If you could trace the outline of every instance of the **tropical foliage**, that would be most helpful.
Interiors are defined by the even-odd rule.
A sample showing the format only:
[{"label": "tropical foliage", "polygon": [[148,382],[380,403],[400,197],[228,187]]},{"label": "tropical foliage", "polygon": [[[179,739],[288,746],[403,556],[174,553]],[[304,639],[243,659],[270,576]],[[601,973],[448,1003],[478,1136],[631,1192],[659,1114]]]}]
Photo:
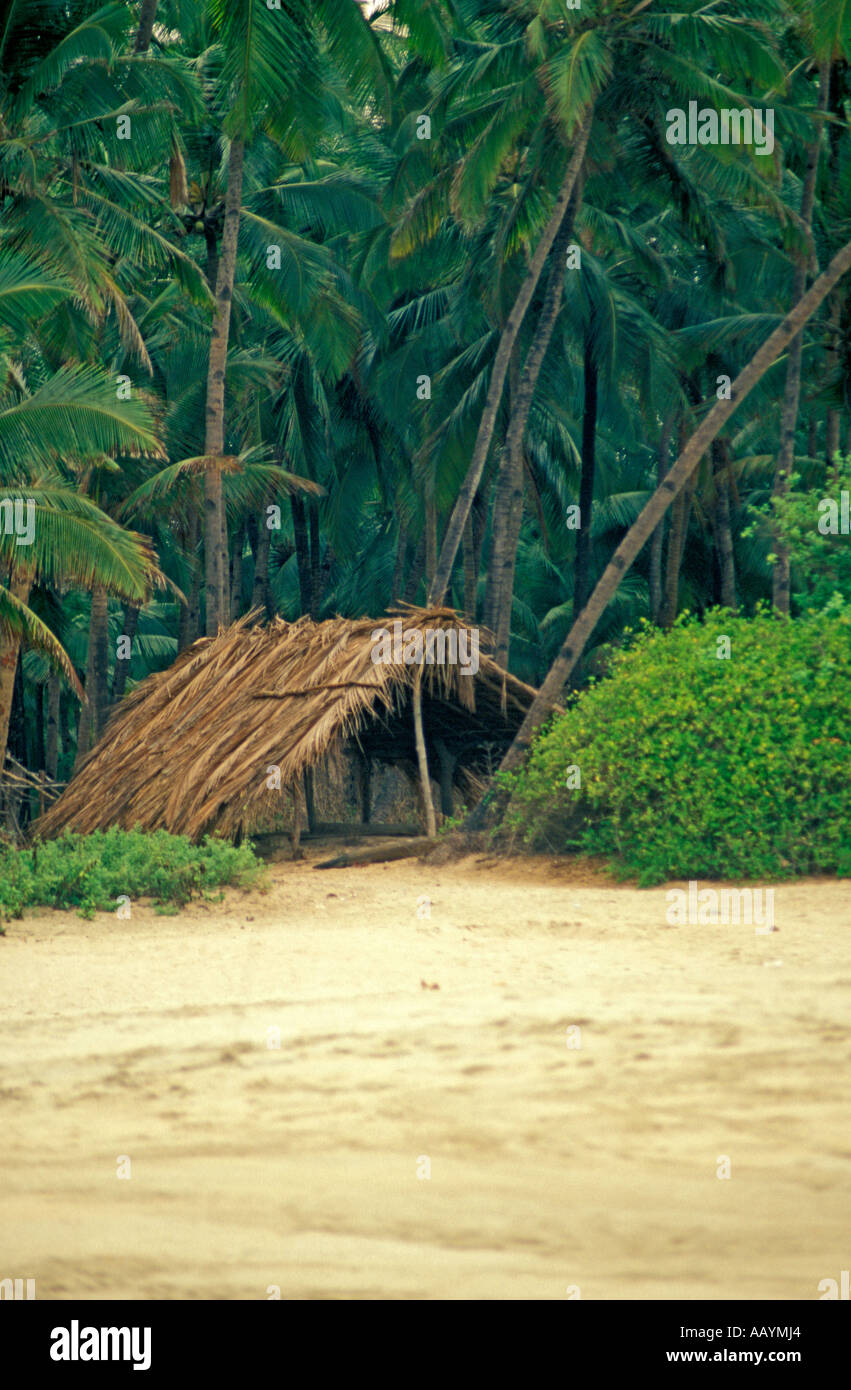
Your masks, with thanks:
[{"label": "tropical foliage", "polygon": [[847,732],[851,718],[851,604],[813,615],[789,624],[764,612],[749,620],[717,609],[700,622],[682,616],[667,634],[646,624],[630,649],[616,654],[610,679],[583,690],[572,708],[540,738],[525,769],[508,777],[514,793],[508,817],[529,843],[561,850],[571,848],[606,854],[646,884],[672,878],[781,878],[810,873],[851,873],[851,789],[847,775]]},{"label": "tropical foliage", "polygon": [[[603,572],[682,447],[803,292],[851,238],[851,4],[846,0],[685,0],[673,10],[661,0],[151,0],[141,5],[82,0],[11,0],[0,23],[0,757],[64,781],[124,692],[202,635],[253,610],[287,617],[379,614],[396,601],[446,600],[495,634],[498,658],[525,681],[540,685]],[[685,608],[701,617],[720,604],[749,618],[765,600],[794,619],[851,594],[842,535],[826,538],[806,523],[819,499],[849,482],[836,454],[851,451],[851,277],[840,277],[722,426],[606,601],[572,681],[583,686],[643,618],[667,631]],[[771,142],[671,144],[670,112],[771,112]],[[35,523],[31,545],[16,532],[14,504]],[[36,810],[36,796],[6,810],[21,821]]]},{"label": "tropical foliage", "polygon": [[262,880],[263,868],[248,845],[234,846],[217,837],[207,837],[200,845],[162,830],[152,833],[114,829],[87,835],[67,834],[29,850],[0,844],[0,917],[21,917],[26,907],[76,908],[82,917],[93,917],[96,911],[131,912],[130,897],[152,897],[156,910],[163,913],[186,905],[193,897],[207,895],[223,885],[254,886]]}]

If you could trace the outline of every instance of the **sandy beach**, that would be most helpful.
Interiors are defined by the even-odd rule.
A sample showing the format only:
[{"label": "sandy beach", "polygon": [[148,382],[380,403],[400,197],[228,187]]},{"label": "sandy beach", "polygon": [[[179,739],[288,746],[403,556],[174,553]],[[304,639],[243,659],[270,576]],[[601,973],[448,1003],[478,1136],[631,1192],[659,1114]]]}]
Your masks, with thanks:
[{"label": "sandy beach", "polygon": [[134,903],[130,920],[50,912],[8,925],[0,944],[0,1088],[4,1177],[0,1192],[0,1277],[34,1277],[38,1299],[290,1299],[817,1299],[820,1280],[839,1277],[851,1259],[851,1028],[851,883],[813,880],[776,886],[776,931],[762,935],[751,926],[669,926],[665,888],[638,890],[566,861],[479,859],[439,866],[413,861],[319,873],[308,862],[273,864],[267,892],[238,893],[167,918]]}]

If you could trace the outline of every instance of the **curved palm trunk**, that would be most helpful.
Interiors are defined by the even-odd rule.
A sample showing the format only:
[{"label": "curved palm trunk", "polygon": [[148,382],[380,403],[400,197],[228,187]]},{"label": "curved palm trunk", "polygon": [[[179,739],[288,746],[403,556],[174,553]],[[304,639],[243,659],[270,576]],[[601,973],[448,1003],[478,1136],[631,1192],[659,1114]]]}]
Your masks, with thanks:
[{"label": "curved palm trunk", "polygon": [[579,512],[580,526],[577,536],[575,561],[573,617],[574,621],[584,606],[591,588],[591,525],[596,468],[596,440],[598,405],[598,369],[593,357],[590,338],[586,337],[584,352],[584,393],[581,470],[579,498]]},{"label": "curved palm trunk", "polygon": [[[784,497],[789,490],[789,478],[794,466],[795,441],[799,407],[803,338],[799,334],[790,342],[781,419],[781,443],[775,467],[773,496]],[[816,257],[811,232],[821,138],[821,123],[810,147],[803,187],[800,215],[810,246],[811,258]],[[776,561],[772,576],[773,605],[780,613],[788,615],[790,607],[790,560],[788,548],[779,537],[775,541]],[[820,65],[818,111],[822,114],[828,107],[830,80],[830,64],[826,61]],[[807,258],[799,256],[795,269],[793,285],[793,303],[804,293],[807,277]]]},{"label": "curved palm trunk", "polygon": [[[218,263],[207,384],[205,451],[209,460],[219,460],[224,452],[224,415],[225,381],[232,297],[235,274],[242,192],[244,160],[244,140],[238,136],[231,144],[221,251]],[[215,637],[220,622],[227,622],[227,580],[229,575],[222,484],[221,463],[209,462],[205,476],[205,542],[206,634]]]},{"label": "curved palm trunk", "polygon": [[493,536],[486,591],[484,624],[495,634],[495,661],[505,669],[508,664],[512,604],[517,551],[522,524],[524,463],[523,446],[530,412],[542,368],[562,304],[564,289],[564,254],[571,239],[581,195],[582,180],[581,172],[573,188],[552,248],[552,260],[544,300],[535,333],[518,384],[511,380],[511,409],[506,439],[501,453],[493,511]]},{"label": "curved palm trunk", "polygon": [[491,372],[490,384],[473,451],[471,462],[450,519],[441,549],[435,576],[430,586],[428,604],[439,605],[444,602],[466,522],[486,464],[511,356],[524,318],[561,225],[583,163],[593,116],[589,112],[578,129],[573,152],[551,216],[543,232],[530,266],[502,332]]},{"label": "curved palm trunk", "polygon": [[501,766],[505,771],[518,766],[525,758],[535,733],[552,711],[599,619],[646,542],[672,502],[690,479],[707,449],[723,425],[816,311],[851,265],[851,242],[847,242],[834,257],[827,268],[764,343],[732,384],[730,399],[717,401],[686,444],[668,475],[649,500],[615,552],[583,611],[573,625]]}]

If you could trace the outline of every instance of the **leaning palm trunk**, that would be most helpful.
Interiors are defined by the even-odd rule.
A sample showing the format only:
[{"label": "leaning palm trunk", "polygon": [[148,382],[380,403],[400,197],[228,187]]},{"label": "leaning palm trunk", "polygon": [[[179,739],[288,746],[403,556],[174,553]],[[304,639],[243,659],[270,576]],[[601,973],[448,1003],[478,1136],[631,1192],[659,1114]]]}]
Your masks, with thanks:
[{"label": "leaning palm trunk", "polygon": [[507,668],[516,558],[522,521],[524,460],[523,447],[529,416],[541,371],[561,307],[564,290],[564,255],[571,238],[580,197],[582,177],[576,180],[552,248],[552,260],[543,306],[518,385],[511,382],[511,412],[498,472],[493,512],[493,539],[486,592],[484,624],[496,635],[495,660]]},{"label": "leaning palm trunk", "polygon": [[574,578],[574,600],[573,613],[574,619],[584,606],[591,588],[591,527],[596,474],[596,441],[598,406],[598,370],[593,351],[589,329],[584,346],[584,363],[582,449],[579,500],[579,529],[577,533]]},{"label": "leaning palm trunk", "polygon": [[834,256],[828,266],[761,347],[732,384],[730,399],[717,401],[687,443],[667,476],[651,497],[615,552],[583,611],[573,625],[501,766],[504,771],[517,767],[525,758],[535,733],[553,710],[597,623],[647,541],[671,504],[691,478],[704,454],[725,422],[809,320],[844,274],[851,268],[851,241]]},{"label": "leaning palm trunk", "polygon": [[528,271],[502,332],[491,372],[489,388],[474,447],[470,466],[454,507],[439,555],[436,573],[429,587],[428,604],[440,606],[445,599],[466,521],[483,474],[494,432],[500,403],[514,345],[561,225],[583,163],[593,116],[589,112],[578,128],[574,148],[552,213],[539,242]]},{"label": "leaning palm trunk", "polygon": [[205,542],[206,630],[207,636],[215,636],[220,622],[227,622],[227,542],[224,521],[221,458],[224,452],[224,422],[225,382],[232,298],[235,274],[243,179],[244,141],[238,137],[231,144],[221,251],[218,262],[207,384],[205,452],[208,462],[205,478]]},{"label": "leaning palm trunk", "polygon": [[[800,392],[803,337],[798,335],[790,342],[781,419],[781,441],[775,467],[773,496],[782,497],[788,493],[790,476],[793,470]],[[800,217],[809,245],[809,255],[798,255],[794,276],[793,301],[798,300],[806,287],[808,262],[815,263],[815,251],[812,239],[812,223],[821,138],[821,125],[809,149],[802,194]],[[776,560],[772,577],[773,605],[779,612],[788,615],[790,607],[791,575],[789,549],[779,536],[775,540]],[[817,109],[820,114],[827,110],[830,84],[830,63],[824,60],[819,68],[819,97]]]}]

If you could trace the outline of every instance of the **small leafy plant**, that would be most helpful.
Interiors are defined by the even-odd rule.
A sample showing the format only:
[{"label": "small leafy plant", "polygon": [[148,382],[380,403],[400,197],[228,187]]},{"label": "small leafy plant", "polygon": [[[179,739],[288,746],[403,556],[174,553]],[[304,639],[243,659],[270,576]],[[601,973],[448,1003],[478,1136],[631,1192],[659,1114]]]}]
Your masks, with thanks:
[{"label": "small leafy plant", "polygon": [[56,839],[22,849],[0,844],[0,917],[21,917],[26,907],[78,908],[79,915],[90,918],[98,911],[114,911],[121,897],[153,899],[158,910],[175,911],[197,896],[212,896],[212,890],[226,884],[248,887],[258,881],[264,870],[248,843],[237,847],[224,840],[208,835],[200,845],[162,830],[151,832],[111,829],[86,835],[67,833]]}]

